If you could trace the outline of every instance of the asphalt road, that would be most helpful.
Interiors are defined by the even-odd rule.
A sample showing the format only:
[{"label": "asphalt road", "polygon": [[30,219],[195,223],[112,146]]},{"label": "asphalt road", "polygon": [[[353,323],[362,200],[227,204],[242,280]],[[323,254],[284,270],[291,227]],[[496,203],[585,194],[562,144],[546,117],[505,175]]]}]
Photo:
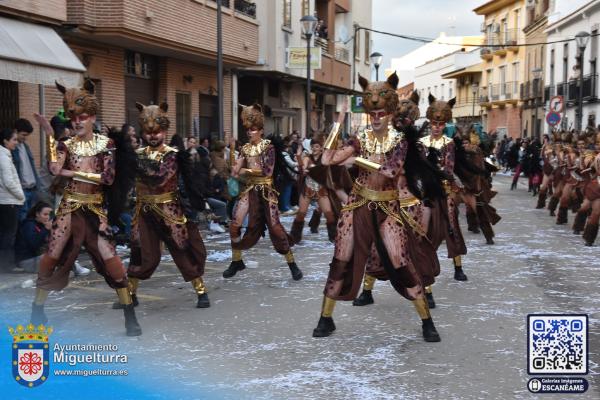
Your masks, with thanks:
[{"label": "asphalt road", "polygon": [[[306,278],[298,282],[292,280],[283,257],[273,251],[267,238],[244,256],[249,267],[228,281],[220,277],[228,262],[228,234],[204,236],[210,253],[206,277],[212,308],[195,309],[195,295],[167,258],[153,278],[140,284],[138,317],[145,333],[139,338],[125,338],[122,313],[109,308],[116,297],[97,274],[75,279],[65,291],[50,295],[47,312],[57,332],[76,332],[81,343],[116,343],[143,367],[144,373],[131,373],[125,380],[129,383],[153,381],[162,386],[173,385],[172,394],[164,398],[157,390],[155,398],[392,399],[490,399],[569,398],[564,395],[533,396],[527,389],[526,316],[531,313],[576,313],[589,315],[590,390],[577,398],[600,399],[599,375],[600,262],[600,246],[588,247],[565,226],[556,226],[545,210],[534,210],[535,201],[522,185],[510,192],[510,177],[497,176],[494,187],[500,192],[493,202],[503,219],[496,227],[496,245],[486,245],[484,237],[463,230],[469,251],[463,262],[469,282],[454,282],[451,260],[441,258],[442,272],[433,288],[438,307],[431,312],[442,339],[441,343],[425,343],[421,338],[420,322],[411,304],[396,294],[388,284],[379,282],[374,291],[375,305],[354,308],[350,303],[338,303],[334,314],[337,330],[330,338],[315,339],[310,336],[319,316],[323,289],[333,248],[327,241],[324,224],[318,236],[305,232],[305,241],[294,250]],[[28,316],[34,289],[19,286],[28,275],[1,275],[0,302],[9,305],[1,316],[16,323]],[[282,219],[289,229],[292,217]]]}]

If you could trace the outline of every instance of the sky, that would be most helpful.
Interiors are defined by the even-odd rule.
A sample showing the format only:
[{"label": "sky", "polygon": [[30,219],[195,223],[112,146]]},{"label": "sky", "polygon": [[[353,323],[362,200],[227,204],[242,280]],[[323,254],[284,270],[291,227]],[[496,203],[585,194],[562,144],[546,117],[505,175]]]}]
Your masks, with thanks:
[{"label": "sky", "polygon": [[[433,38],[437,37],[440,32],[446,32],[447,36],[479,35],[483,16],[476,15],[472,10],[488,1],[485,0],[373,0],[373,9],[372,28],[387,32]],[[399,57],[422,45],[422,43],[407,40],[376,33],[372,33],[373,43],[372,51],[378,51],[384,56],[380,72],[390,67],[390,59]]]}]

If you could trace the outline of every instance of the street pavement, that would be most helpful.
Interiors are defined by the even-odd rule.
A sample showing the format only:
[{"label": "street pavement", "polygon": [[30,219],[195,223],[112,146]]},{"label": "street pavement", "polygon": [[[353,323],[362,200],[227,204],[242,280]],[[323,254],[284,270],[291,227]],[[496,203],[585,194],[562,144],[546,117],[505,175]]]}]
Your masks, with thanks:
[{"label": "street pavement", "polygon": [[[567,395],[532,395],[527,389],[526,318],[529,313],[572,313],[589,315],[590,390],[578,399],[600,399],[600,341],[599,246],[585,247],[581,237],[573,235],[568,226],[557,226],[546,210],[534,210],[535,201],[522,182],[516,191],[510,191],[510,176],[497,175],[493,184],[499,192],[493,203],[503,220],[496,226],[496,245],[486,245],[484,237],[466,231],[463,211],[460,216],[469,253],[463,262],[469,282],[455,282],[451,260],[445,258],[445,247],[440,248],[441,273],[433,288],[438,307],[431,311],[442,340],[439,344],[422,341],[420,321],[411,303],[399,296],[386,282],[378,282],[374,290],[375,305],[354,308],[350,302],[338,303],[333,317],[338,328],[331,337],[315,339],[310,336],[319,318],[323,287],[334,247],[327,241],[324,223],[318,236],[305,231],[303,244],[295,246],[296,258],[305,278],[298,282],[292,280],[284,258],[274,252],[267,237],[244,256],[248,268],[229,280],[221,278],[230,256],[228,235],[204,234],[209,254],[205,279],[212,305],[210,309],[197,309],[191,285],[184,282],[167,255],[152,280],[141,282],[139,291],[140,305],[136,310],[144,335],[136,338],[125,338],[122,312],[109,308],[116,297],[98,274],[75,278],[63,292],[50,294],[46,311],[56,330],[78,330],[81,343],[116,343],[134,360],[143,360],[146,376],[131,374],[125,378],[130,385],[137,379],[148,378],[178,387],[169,398],[333,399],[565,399]],[[0,302],[7,305],[3,317],[16,324],[29,316],[34,288],[21,286],[32,275],[6,274],[0,276]],[[289,228],[293,217],[283,217],[284,224]]]}]

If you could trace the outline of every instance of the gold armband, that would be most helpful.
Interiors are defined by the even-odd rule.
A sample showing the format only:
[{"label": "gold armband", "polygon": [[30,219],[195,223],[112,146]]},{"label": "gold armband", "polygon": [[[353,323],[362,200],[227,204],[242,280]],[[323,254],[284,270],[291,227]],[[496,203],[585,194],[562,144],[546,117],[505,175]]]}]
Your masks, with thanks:
[{"label": "gold armband", "polygon": [[57,162],[58,158],[56,146],[56,142],[53,135],[47,135],[46,137],[47,139],[46,143],[47,149],[47,161],[50,162]]},{"label": "gold armband", "polygon": [[381,165],[377,163],[368,160],[361,157],[356,157],[355,162],[355,164],[361,168],[368,170],[377,172],[381,169]]},{"label": "gold armband", "polygon": [[243,168],[240,170],[246,172],[247,175],[254,176],[262,176],[262,170],[256,169]]},{"label": "gold armband", "polygon": [[235,148],[230,148],[229,157],[230,166],[232,169],[236,162],[235,157]]},{"label": "gold armband", "polygon": [[77,171],[75,172],[74,173],[74,179],[78,181],[95,184],[99,184],[102,182],[101,178],[101,174],[93,173],[89,173]]},{"label": "gold armband", "polygon": [[339,133],[340,124],[339,122],[335,122],[328,136],[324,145],[324,149],[329,150],[334,150],[337,148],[337,144]]}]

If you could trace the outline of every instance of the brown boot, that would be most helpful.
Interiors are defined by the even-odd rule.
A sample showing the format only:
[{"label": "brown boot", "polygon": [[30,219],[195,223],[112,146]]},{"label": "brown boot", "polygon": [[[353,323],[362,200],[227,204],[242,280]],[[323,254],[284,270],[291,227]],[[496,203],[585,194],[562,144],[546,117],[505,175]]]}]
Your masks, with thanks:
[{"label": "brown boot", "polygon": [[547,193],[545,190],[544,192],[540,192],[538,196],[538,201],[536,207],[536,209],[541,209],[545,208],[546,203]]},{"label": "brown boot", "polygon": [[320,224],[321,215],[321,211],[314,210],[308,225],[310,228],[311,233],[318,233],[318,228]]},{"label": "brown boot", "polygon": [[304,220],[294,220],[292,226],[290,233],[290,237],[291,236],[294,243],[295,244],[300,243],[302,239],[302,234],[304,226]]},{"label": "brown boot", "polygon": [[583,237],[585,241],[586,246],[593,246],[593,245],[598,234],[599,226],[598,224],[592,224],[588,223],[585,227],[584,234],[583,232]]},{"label": "brown boot", "polygon": [[559,202],[559,198],[552,196],[548,204],[548,209],[550,212],[550,216],[555,216],[555,211],[557,207]]},{"label": "brown boot", "polygon": [[585,224],[587,217],[587,212],[578,211],[576,215],[574,220],[573,227],[573,233],[577,235],[581,234],[585,226]]},{"label": "brown boot", "polygon": [[557,226],[558,225],[567,224],[568,220],[568,208],[566,207],[562,207],[562,205],[559,209],[556,221]]}]

